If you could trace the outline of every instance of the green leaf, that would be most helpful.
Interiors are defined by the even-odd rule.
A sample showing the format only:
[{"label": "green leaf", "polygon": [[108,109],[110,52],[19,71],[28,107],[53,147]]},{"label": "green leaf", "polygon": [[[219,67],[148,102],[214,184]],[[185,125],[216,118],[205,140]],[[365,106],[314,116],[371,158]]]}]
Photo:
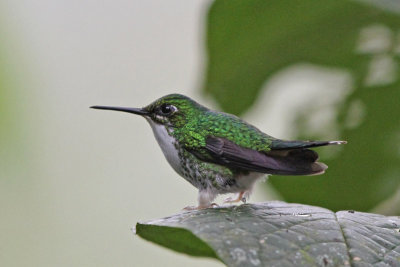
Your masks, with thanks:
[{"label": "green leaf", "polygon": [[208,244],[198,238],[192,233],[184,228],[163,226],[162,228],[157,225],[143,224],[138,223],[136,227],[136,232],[143,238],[176,251],[188,254],[194,256],[212,257],[217,258],[217,256],[211,247],[207,245]]},{"label": "green leaf", "polygon": [[350,211],[341,211],[336,213],[323,208],[297,204],[290,204],[282,202],[268,202],[264,203],[191,211],[185,212],[161,219],[136,224],[136,233],[143,238],[176,251],[190,255],[216,258],[229,266],[362,266],[370,264],[374,266],[400,266],[400,217],[387,217],[380,215]]},{"label": "green leaf", "polygon": [[358,1],[344,0],[327,0],[323,1],[315,0],[255,0],[251,1],[233,0],[229,1],[216,0],[209,10],[207,24],[207,42],[208,62],[204,90],[213,95],[224,110],[230,113],[241,114],[251,106],[257,98],[263,84],[273,73],[284,67],[297,62],[309,62],[355,70],[357,75],[365,75],[366,58],[355,51],[360,31],[365,26],[381,23],[392,29],[397,29],[400,25],[400,20],[399,16]]},{"label": "green leaf", "polygon": [[[330,126],[320,125],[314,129],[306,123],[314,116],[322,113],[322,108],[328,97],[323,98],[310,95],[311,101],[301,109],[294,111],[295,123],[290,130],[297,134],[298,139],[326,140],[331,132],[338,132],[336,138],[347,140],[348,144],[327,160],[323,152],[320,160],[328,164],[329,168],[324,176],[295,178],[272,176],[270,182],[287,201],[305,203],[325,207],[333,210],[352,209],[367,211],[394,194],[400,186],[400,125],[400,71],[399,61],[400,43],[400,5],[399,1],[305,0],[255,0],[251,1],[235,0],[216,0],[210,7],[207,20],[207,45],[208,61],[204,86],[204,91],[214,97],[224,111],[240,115],[256,102],[264,84],[277,73],[295,64],[308,63],[328,69],[333,68],[348,74],[352,82],[350,91],[340,92],[342,101],[334,105],[332,110],[333,118]],[[295,97],[287,99],[278,105],[285,106],[296,101]],[[324,128],[334,129],[327,134],[320,133]],[[331,147],[318,150],[322,152],[336,149]],[[271,105],[265,101],[264,106]]]}]

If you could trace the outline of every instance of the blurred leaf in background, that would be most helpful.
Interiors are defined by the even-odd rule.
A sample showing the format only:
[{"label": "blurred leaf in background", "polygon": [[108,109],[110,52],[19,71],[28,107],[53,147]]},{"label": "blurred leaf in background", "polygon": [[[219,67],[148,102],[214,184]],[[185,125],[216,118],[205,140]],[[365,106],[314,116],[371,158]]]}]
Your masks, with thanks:
[{"label": "blurred leaf in background", "polygon": [[5,145],[5,139],[13,136],[7,134],[11,131],[10,127],[11,119],[9,115],[10,103],[8,100],[7,102],[9,91],[6,89],[9,88],[10,82],[7,78],[6,72],[5,56],[4,49],[0,45],[0,102],[0,135],[1,145]]},{"label": "blurred leaf in background", "polygon": [[[256,0],[252,1],[232,0],[216,0],[210,8],[207,20],[207,47],[208,59],[204,91],[213,96],[224,111],[239,115],[248,110],[257,100],[266,83],[274,76],[291,66],[306,64],[329,70],[341,71],[349,76],[348,90],[336,90],[337,100],[332,101],[331,96],[323,93],[330,86],[329,82],[319,90],[322,94],[310,94],[306,96],[308,101],[296,111],[292,130],[298,139],[317,139],[340,138],[350,143],[342,148],[319,149],[323,160],[330,167],[325,175],[298,178],[274,176],[269,180],[286,201],[322,206],[333,210],[348,209],[367,211],[395,195],[400,185],[400,86],[399,71],[400,35],[400,3],[388,0],[366,1],[336,0]],[[295,100],[288,98],[281,106]],[[324,112],[329,104],[330,112]],[[328,150],[336,152],[329,156]],[[262,103],[268,106],[272,103]]]},{"label": "blurred leaf in background", "polygon": [[[12,60],[9,58],[11,57],[8,53],[8,41],[5,37],[6,41],[0,43],[0,148],[1,146],[0,155],[2,159],[0,165],[0,181],[9,182],[15,182],[6,175],[13,169],[12,162],[17,157],[21,158],[22,151],[24,151],[24,139],[20,137],[21,127],[18,127],[20,120],[19,115],[21,111],[17,97],[18,93],[16,89],[16,79],[15,66],[11,64]],[[4,24],[0,24],[0,36],[7,37],[8,33]]]}]

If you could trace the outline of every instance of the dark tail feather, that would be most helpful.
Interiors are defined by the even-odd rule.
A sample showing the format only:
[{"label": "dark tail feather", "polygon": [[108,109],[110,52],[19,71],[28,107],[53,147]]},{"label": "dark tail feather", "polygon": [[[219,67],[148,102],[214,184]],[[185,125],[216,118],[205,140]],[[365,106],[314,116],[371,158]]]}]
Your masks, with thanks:
[{"label": "dark tail feather", "polygon": [[324,173],[328,166],[321,162],[317,162],[318,158],[318,155],[315,151],[307,149],[295,149],[291,150],[280,150],[270,151],[266,153],[268,157],[272,158],[275,161],[277,166],[270,171],[269,174],[286,175],[316,175]]},{"label": "dark tail feather", "polygon": [[272,141],[271,146],[271,150],[279,150],[296,149],[309,148],[322,146],[331,145],[336,145],[345,144],[348,142],[346,141],[288,141],[276,139]]},{"label": "dark tail feather", "polygon": [[273,174],[288,175],[315,175],[322,174],[328,167],[323,163],[317,162],[318,158],[318,154],[314,151],[306,148],[318,147],[321,146],[346,144],[346,141],[286,141],[277,139],[272,141],[271,146],[271,151],[267,152],[268,156],[273,158],[278,164],[279,168],[275,169]]}]

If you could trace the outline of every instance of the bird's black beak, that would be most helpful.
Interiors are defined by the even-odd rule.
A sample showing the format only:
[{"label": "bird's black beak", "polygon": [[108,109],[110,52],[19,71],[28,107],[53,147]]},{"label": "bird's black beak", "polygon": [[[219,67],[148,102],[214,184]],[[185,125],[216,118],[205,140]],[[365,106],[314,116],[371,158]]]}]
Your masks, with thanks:
[{"label": "bird's black beak", "polygon": [[149,112],[146,110],[142,108],[133,108],[121,107],[103,106],[92,106],[89,108],[98,109],[109,110],[125,112],[139,115],[146,116],[144,115],[149,115]]}]

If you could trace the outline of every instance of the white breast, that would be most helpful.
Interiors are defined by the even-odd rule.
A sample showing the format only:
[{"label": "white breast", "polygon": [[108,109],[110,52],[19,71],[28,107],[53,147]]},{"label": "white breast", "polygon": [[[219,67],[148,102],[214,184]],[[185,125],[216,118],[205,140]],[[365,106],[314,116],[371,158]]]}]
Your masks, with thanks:
[{"label": "white breast", "polygon": [[147,119],[153,131],[155,137],[158,143],[162,150],[162,151],[168,162],[178,174],[182,175],[180,161],[177,150],[175,147],[174,143],[176,142],[174,138],[168,134],[167,130],[164,125],[158,124],[154,122],[150,119]]}]

